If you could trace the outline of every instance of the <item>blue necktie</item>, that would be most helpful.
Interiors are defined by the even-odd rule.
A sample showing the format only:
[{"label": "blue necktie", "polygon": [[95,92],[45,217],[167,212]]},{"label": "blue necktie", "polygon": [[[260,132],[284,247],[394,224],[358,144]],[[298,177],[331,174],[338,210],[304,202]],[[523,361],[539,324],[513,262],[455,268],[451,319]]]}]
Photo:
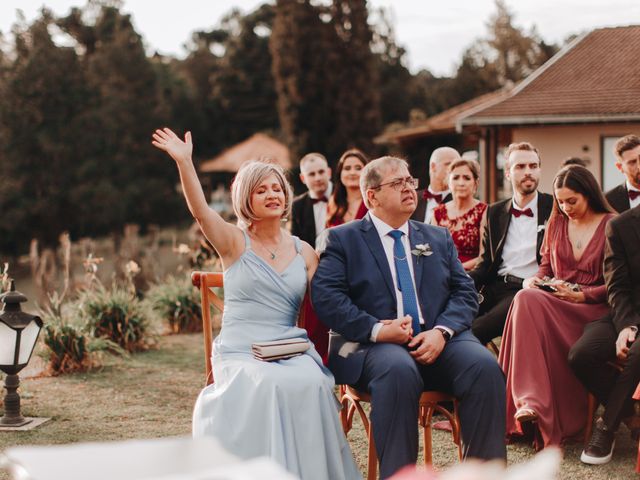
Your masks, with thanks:
[{"label": "blue necktie", "polygon": [[398,288],[401,292],[402,296],[404,315],[410,315],[412,318],[413,335],[415,336],[421,332],[419,317],[418,305],[405,250],[401,240],[404,232],[397,230],[392,230],[389,234],[394,240],[394,247],[393,254],[397,277]]}]

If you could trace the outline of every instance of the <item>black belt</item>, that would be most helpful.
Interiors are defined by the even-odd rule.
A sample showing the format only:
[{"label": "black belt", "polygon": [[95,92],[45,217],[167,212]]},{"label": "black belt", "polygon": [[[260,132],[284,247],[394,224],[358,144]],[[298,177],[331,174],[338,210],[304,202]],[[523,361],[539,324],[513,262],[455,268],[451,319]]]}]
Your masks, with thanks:
[{"label": "black belt", "polygon": [[507,274],[507,275],[497,277],[506,284],[508,284],[522,288],[524,279],[521,278],[516,276]]}]

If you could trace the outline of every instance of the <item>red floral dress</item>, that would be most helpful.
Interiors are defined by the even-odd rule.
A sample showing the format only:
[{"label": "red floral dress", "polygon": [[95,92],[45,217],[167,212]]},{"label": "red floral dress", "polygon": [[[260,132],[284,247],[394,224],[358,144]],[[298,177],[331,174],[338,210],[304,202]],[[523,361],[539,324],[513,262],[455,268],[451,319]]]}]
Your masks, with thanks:
[{"label": "red floral dress", "polygon": [[458,258],[463,263],[479,256],[481,236],[480,228],[483,216],[487,208],[487,203],[480,202],[460,216],[455,218],[449,218],[447,211],[446,204],[441,204],[436,207],[433,212],[433,217],[437,225],[447,228],[451,234],[458,253]]}]

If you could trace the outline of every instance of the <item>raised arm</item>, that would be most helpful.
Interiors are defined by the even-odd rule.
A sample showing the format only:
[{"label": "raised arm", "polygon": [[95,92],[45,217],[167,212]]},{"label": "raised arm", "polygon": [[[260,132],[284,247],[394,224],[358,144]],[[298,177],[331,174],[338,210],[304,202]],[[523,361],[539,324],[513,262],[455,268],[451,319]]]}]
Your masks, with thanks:
[{"label": "raised arm", "polygon": [[157,129],[153,134],[152,144],[159,149],[164,151],[171,156],[176,163],[178,168],[183,191],[189,210],[200,227],[206,237],[214,247],[223,260],[223,264],[228,265],[241,253],[244,243],[242,233],[238,227],[228,223],[216,212],[208,206],[192,160],[192,153],[193,145],[190,131],[186,133],[183,141],[169,128]]}]

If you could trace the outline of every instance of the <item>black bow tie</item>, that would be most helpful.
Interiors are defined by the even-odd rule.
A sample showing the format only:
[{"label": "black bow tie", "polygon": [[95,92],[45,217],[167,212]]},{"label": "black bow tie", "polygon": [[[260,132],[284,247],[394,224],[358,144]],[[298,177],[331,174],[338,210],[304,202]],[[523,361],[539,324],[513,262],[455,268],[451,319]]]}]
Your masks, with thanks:
[{"label": "black bow tie", "polygon": [[328,202],[328,200],[326,196],[322,196],[317,198],[311,198],[312,202],[314,205],[319,202]]},{"label": "black bow tie", "polygon": [[510,212],[514,217],[518,218],[523,215],[530,217],[533,217],[534,215],[530,207],[524,210],[520,210],[515,208],[512,206],[510,210]]}]

